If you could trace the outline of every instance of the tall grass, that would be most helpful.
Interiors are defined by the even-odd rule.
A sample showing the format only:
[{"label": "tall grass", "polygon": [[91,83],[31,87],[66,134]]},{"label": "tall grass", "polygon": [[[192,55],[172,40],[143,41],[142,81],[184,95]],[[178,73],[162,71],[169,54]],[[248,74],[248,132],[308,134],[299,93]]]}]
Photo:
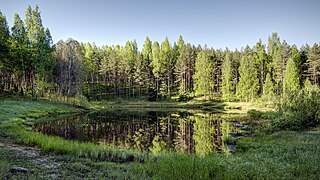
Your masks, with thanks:
[{"label": "tall grass", "polygon": [[1,124],[0,127],[2,134],[13,138],[17,140],[17,142],[33,146],[38,146],[43,150],[49,152],[53,152],[59,154],[69,154],[74,155],[77,157],[82,157],[89,158],[97,160],[102,160],[114,162],[130,162],[137,161],[142,162],[148,156],[137,151],[131,150],[121,149],[114,147],[98,145],[93,143],[87,142],[82,142],[67,140],[60,137],[46,135],[31,131],[26,130],[22,125],[22,121],[15,121]]},{"label": "tall grass", "polygon": [[3,149],[0,147],[0,175],[4,175],[8,172],[9,168],[9,160],[7,156],[8,153],[7,150]]},{"label": "tall grass", "polygon": [[320,149],[320,137],[318,133],[314,138],[314,134],[307,132],[280,132],[264,137],[259,137],[255,139],[249,138],[240,139],[236,148],[238,152],[234,155],[212,154],[202,157],[194,155],[172,153],[159,155],[156,161],[149,161],[144,168],[148,175],[156,179],[280,179],[317,179],[320,175],[320,154],[318,153]]}]

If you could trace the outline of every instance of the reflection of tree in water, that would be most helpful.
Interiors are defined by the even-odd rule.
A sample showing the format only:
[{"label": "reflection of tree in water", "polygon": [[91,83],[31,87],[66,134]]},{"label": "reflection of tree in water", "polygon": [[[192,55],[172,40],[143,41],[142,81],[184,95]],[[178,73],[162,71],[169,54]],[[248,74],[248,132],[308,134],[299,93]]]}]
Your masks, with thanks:
[{"label": "reflection of tree in water", "polygon": [[213,125],[210,123],[213,122],[206,119],[209,117],[204,115],[203,117],[195,117],[194,129],[194,133],[193,138],[195,142],[195,153],[201,155],[199,156],[203,156],[213,151],[213,146],[214,132]]},{"label": "reflection of tree in water", "polygon": [[152,153],[156,155],[160,152],[166,150],[166,144],[162,139],[162,135],[158,133],[154,136],[154,137],[152,141],[152,143],[150,147],[149,148],[149,149]]},{"label": "reflection of tree in water", "polygon": [[231,127],[229,123],[208,114],[201,116],[196,116],[186,113],[171,113],[151,112],[142,114],[134,113],[114,113],[94,113],[82,116],[76,116],[57,121],[53,121],[42,123],[37,125],[37,130],[46,134],[57,135],[70,139],[74,139],[82,141],[91,141],[97,143],[137,149],[141,151],[151,151],[156,154],[160,151],[164,149],[168,151],[176,151],[190,153],[196,153],[200,155],[204,155],[214,151],[224,151],[226,147],[224,146],[223,142],[227,137]]},{"label": "reflection of tree in water", "polygon": [[192,116],[186,116],[188,117],[181,116],[183,117],[179,117],[178,120],[179,123],[177,127],[177,130],[175,131],[176,137],[174,141],[175,141],[175,147],[176,151],[185,152],[191,153],[194,152],[194,141],[192,137],[193,133],[193,121],[194,117]]}]

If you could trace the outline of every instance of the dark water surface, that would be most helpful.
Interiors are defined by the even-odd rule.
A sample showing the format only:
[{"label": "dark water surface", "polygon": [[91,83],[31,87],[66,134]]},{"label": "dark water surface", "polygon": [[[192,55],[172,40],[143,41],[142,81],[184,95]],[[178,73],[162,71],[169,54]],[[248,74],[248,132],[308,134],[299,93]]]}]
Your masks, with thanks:
[{"label": "dark water surface", "polygon": [[190,153],[205,154],[216,151],[222,152],[227,151],[227,147],[224,143],[229,133],[234,130],[233,124],[211,114],[205,114],[197,115],[184,112],[157,112],[153,111],[140,113],[141,112],[127,112],[114,111],[110,112],[97,112],[88,114],[72,116],[59,120],[45,122],[36,124],[35,130],[50,135],[55,135],[69,139],[87,142],[92,142],[102,144],[112,145],[121,147],[138,149],[144,151],[158,152],[162,150]]}]

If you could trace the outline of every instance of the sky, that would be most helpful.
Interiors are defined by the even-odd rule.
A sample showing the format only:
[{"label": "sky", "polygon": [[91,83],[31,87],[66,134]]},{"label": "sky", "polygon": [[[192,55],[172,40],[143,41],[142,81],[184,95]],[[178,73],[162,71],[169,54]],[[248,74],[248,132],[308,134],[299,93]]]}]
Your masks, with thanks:
[{"label": "sky", "polygon": [[9,26],[12,27],[14,13],[18,13],[22,19],[25,19],[25,12],[29,4],[33,9],[38,3],[41,13],[42,20],[44,26],[50,29],[54,42],[71,38],[75,39],[81,42],[94,42],[98,45],[123,45],[129,40],[136,40],[140,50],[147,35],[153,41],[157,41],[161,43],[167,35],[171,44],[178,39],[179,35],[182,35],[184,41],[196,45],[201,44],[209,47],[225,49],[227,47],[232,50],[239,49],[248,45],[252,46],[261,38],[266,45],[268,37],[274,32],[277,32],[282,40],[286,40],[290,44],[295,44],[299,47],[306,43],[312,45],[320,42],[320,0],[219,0],[221,1],[212,0],[99,0],[0,0],[0,11],[5,14]]}]

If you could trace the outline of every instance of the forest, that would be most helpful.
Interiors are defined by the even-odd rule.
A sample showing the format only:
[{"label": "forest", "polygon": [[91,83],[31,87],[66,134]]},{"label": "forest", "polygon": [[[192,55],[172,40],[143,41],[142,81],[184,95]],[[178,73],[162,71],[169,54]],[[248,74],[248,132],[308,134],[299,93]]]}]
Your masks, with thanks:
[{"label": "forest", "polygon": [[38,5],[33,8],[29,5],[23,17],[16,13],[12,27],[9,27],[5,14],[0,11],[0,177],[18,179],[77,179],[81,178],[96,179],[280,179],[317,179],[320,175],[320,127],[320,43],[305,44],[298,48],[295,44],[289,44],[276,32],[270,34],[266,43],[259,39],[253,46],[245,45],[240,49],[218,49],[201,45],[189,44],[181,35],[175,40],[169,40],[167,36],[161,43],[146,37],[141,48],[135,40],[129,40],[123,45],[106,45],[98,46],[93,42],[81,42],[71,38],[54,43],[49,28],[44,27]]},{"label": "forest", "polygon": [[252,47],[246,46],[240,50],[218,49],[210,48],[206,46],[188,44],[181,35],[176,42],[170,43],[168,37],[162,42],[152,41],[147,36],[140,51],[135,40],[127,42],[124,46],[116,45],[106,45],[99,47],[92,43],[85,43],[70,39],[53,44],[49,28],[43,27],[38,5],[34,10],[29,5],[23,21],[18,14],[14,14],[14,25],[9,28],[4,14],[0,13],[1,29],[0,93],[10,92],[24,96],[32,95],[32,97],[53,95],[58,96],[78,96],[83,95],[90,100],[99,100],[117,98],[137,98],[144,97],[152,101],[167,99],[178,95],[182,99],[203,95],[208,98],[220,97],[226,101],[251,101],[261,97],[269,100],[275,95],[280,95],[284,93],[296,92],[306,85],[319,85],[320,69],[320,48],[318,42],[311,45],[306,44],[301,47],[294,45],[289,45],[285,40],[281,40],[277,33],[271,33],[266,45],[260,40]]}]

